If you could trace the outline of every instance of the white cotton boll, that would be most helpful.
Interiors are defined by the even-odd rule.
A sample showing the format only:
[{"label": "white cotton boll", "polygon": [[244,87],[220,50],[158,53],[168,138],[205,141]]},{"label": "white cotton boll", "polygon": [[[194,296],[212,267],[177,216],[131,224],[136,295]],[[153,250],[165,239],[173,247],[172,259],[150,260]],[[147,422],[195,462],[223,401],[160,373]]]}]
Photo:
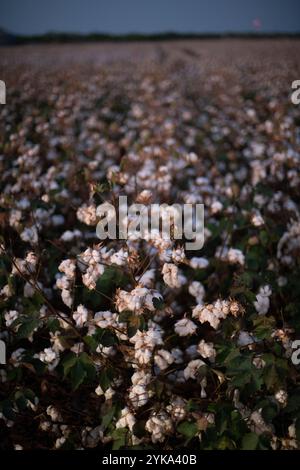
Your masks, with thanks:
[{"label": "white cotton boll", "polygon": [[205,258],[201,257],[192,257],[189,262],[190,266],[194,269],[204,269],[209,265],[209,261]]},{"label": "white cotton boll", "polygon": [[65,259],[67,260],[62,261],[59,266],[58,268],[60,272],[63,272],[67,278],[67,279],[72,280],[74,279],[75,275],[76,268],[76,264],[75,260],[69,259]]},{"label": "white cotton boll", "polygon": [[170,352],[163,349],[159,349],[161,350],[158,350],[154,357],[154,361],[157,366],[158,366],[160,370],[164,370],[168,368],[170,364],[174,363],[174,359],[171,353]]},{"label": "white cotton boll", "polygon": [[255,308],[259,315],[264,315],[268,312],[270,304],[270,301],[268,297],[262,296],[259,293],[256,297],[257,300],[254,303]]},{"label": "white cotton boll", "polygon": [[237,264],[244,265],[245,261],[245,257],[241,250],[232,248],[229,248],[221,246],[216,250],[215,257],[225,262],[229,262],[231,264]]},{"label": "white cotton boll", "polygon": [[261,286],[259,293],[264,296],[270,297],[272,294],[272,290],[270,285],[266,285],[262,287]]},{"label": "white cotton boll", "polygon": [[156,308],[153,302],[154,302],[154,299],[161,302],[163,301],[163,298],[160,293],[152,289],[153,290],[149,290],[147,294],[145,295],[144,302],[145,307],[152,312],[156,310]]},{"label": "white cotton boll", "polygon": [[125,310],[129,310],[139,314],[143,313],[143,309],[147,309],[151,311],[155,311],[156,309],[153,302],[155,298],[161,301],[162,297],[160,293],[154,290],[143,287],[138,286],[130,292],[125,291],[120,289],[117,290],[116,299],[116,307],[119,312],[121,312]]},{"label": "white cotton boll", "polygon": [[200,359],[195,359],[191,361],[190,361],[188,365],[184,370],[183,372],[185,380],[191,379],[195,379],[198,371],[200,367],[204,366],[206,364]]},{"label": "white cotton boll", "polygon": [[169,249],[160,249],[159,252],[159,258],[161,262],[167,263],[171,261],[172,259],[172,251]]},{"label": "white cotton boll", "polygon": [[14,228],[17,229],[20,224],[20,222],[22,218],[22,212],[18,210],[13,210],[10,212],[9,221],[9,225]]},{"label": "white cotton boll", "polygon": [[135,385],[148,385],[150,382],[152,377],[150,373],[145,372],[145,370],[141,369],[142,370],[138,370],[132,375],[131,380],[132,384]]},{"label": "white cotton boll", "polygon": [[90,264],[86,272],[82,277],[83,284],[90,290],[92,290],[96,288],[96,284],[101,275],[104,273],[104,266],[101,264]]},{"label": "white cotton boll", "polygon": [[237,341],[237,345],[241,347],[247,346],[252,344],[255,342],[255,338],[246,331],[240,331]]},{"label": "white cotton boll", "polygon": [[73,300],[71,294],[69,290],[63,289],[61,294],[62,300],[66,306],[67,305],[70,309],[72,306]]},{"label": "white cotton boll", "polygon": [[10,310],[4,314],[5,322],[7,327],[10,327],[17,318],[18,318],[19,314],[16,310]]},{"label": "white cotton boll", "polygon": [[6,299],[10,298],[13,294],[13,291],[10,285],[8,284],[6,284],[0,291],[0,296],[6,297],[4,298]]},{"label": "white cotton boll", "polygon": [[18,209],[25,210],[29,208],[30,206],[30,200],[29,202],[28,198],[23,198],[18,201],[17,200],[17,205]]},{"label": "white cotton boll", "polygon": [[260,288],[259,292],[256,296],[256,300],[254,303],[255,308],[259,315],[264,315],[268,312],[270,305],[270,301],[269,297],[271,296],[272,292],[272,291],[269,285],[267,285]]},{"label": "white cotton boll", "polygon": [[225,317],[224,307],[226,307],[226,305],[222,303],[226,301],[217,302],[217,300],[214,304],[210,304],[203,306],[201,304],[196,306],[193,310],[192,313],[193,318],[196,318],[202,323],[208,322],[214,329],[217,329],[220,323],[220,319]]},{"label": "white cotton boll", "polygon": [[96,208],[92,203],[91,205],[83,204],[77,211],[77,219],[87,225],[96,225],[97,221]]},{"label": "white cotton boll", "polygon": [[59,356],[58,352],[51,348],[46,348],[36,356],[47,365],[49,371],[51,371],[55,369],[59,362]]},{"label": "white cotton boll", "polygon": [[234,264],[237,263],[241,265],[244,265],[245,261],[245,257],[241,250],[237,249],[230,248],[228,252],[228,258],[229,262]]},{"label": "white cotton boll", "polygon": [[19,444],[15,444],[14,447],[14,449],[18,451],[19,450],[23,450],[23,446]]},{"label": "white cotton boll", "polygon": [[152,350],[157,345],[159,345],[163,343],[160,329],[156,328],[156,329],[150,326],[147,331],[142,331],[138,330],[134,336],[130,338],[130,342],[134,344],[135,349],[138,350],[143,348]]},{"label": "white cotton boll", "polygon": [[62,275],[58,274],[57,276],[56,283],[56,287],[61,290],[69,290],[71,285],[70,281],[67,277],[66,275]]},{"label": "white cotton boll", "polygon": [[125,407],[121,412],[121,416],[117,422],[116,423],[116,428],[127,428],[131,430],[131,432],[136,422],[136,420],[134,416],[130,411],[128,407]]},{"label": "white cotton boll", "polygon": [[38,242],[38,234],[37,230],[35,226],[31,226],[33,227],[28,227],[23,230],[20,235],[21,239],[25,242],[28,242],[32,245],[36,245]]},{"label": "white cotton boll", "polygon": [[200,304],[202,301],[205,295],[205,291],[204,287],[202,283],[197,281],[194,281],[189,285],[188,290],[191,295],[196,298],[197,304]]},{"label": "white cotton boll", "polygon": [[272,429],[270,425],[267,425],[262,417],[261,412],[261,410],[257,410],[259,411],[254,411],[250,416],[250,422],[252,423],[251,430],[257,434],[260,435],[264,433],[272,433]]},{"label": "white cotton boll", "polygon": [[144,348],[142,348],[135,351],[135,357],[139,364],[142,365],[146,365],[150,362],[152,357],[152,353],[150,349]]},{"label": "white cotton boll", "polygon": [[83,305],[79,305],[77,308],[77,309],[73,314],[73,319],[75,320],[76,324],[76,326],[80,328],[84,326],[88,319],[88,311]]},{"label": "white cotton boll", "polygon": [[157,412],[159,413],[154,412],[151,416],[146,422],[145,429],[151,434],[151,438],[153,443],[162,442],[164,441],[166,435],[173,431],[173,426],[172,421],[168,414],[163,411]]},{"label": "white cotton boll", "polygon": [[59,449],[60,448],[65,444],[66,440],[66,438],[64,437],[59,437],[61,438],[57,438],[55,442],[55,446],[54,444],[55,449]]},{"label": "white cotton boll", "polygon": [[174,264],[169,263],[165,263],[162,270],[163,277],[164,281],[169,287],[173,288],[177,288],[181,287],[181,284],[178,278],[179,272],[178,267]]},{"label": "white cotton boll", "polygon": [[199,354],[197,350],[197,346],[198,345],[194,344],[187,347],[185,351],[187,355],[188,355],[190,359],[195,359]]},{"label": "white cotton boll", "polygon": [[174,263],[180,263],[184,262],[186,258],[185,254],[184,249],[183,247],[178,247],[180,248],[173,249],[172,254],[172,259]]},{"label": "white cotton boll", "polygon": [[50,417],[53,422],[57,422],[62,421],[62,417],[59,411],[53,406],[51,405],[47,407],[46,412],[49,417],[50,415]]},{"label": "white cotton boll", "polygon": [[180,287],[185,286],[183,285],[187,284],[187,279],[183,274],[179,273],[178,278],[178,283]]},{"label": "white cotton boll", "polygon": [[263,218],[259,212],[257,212],[251,216],[251,222],[254,226],[259,227],[263,226],[264,224],[265,223]]},{"label": "white cotton boll", "polygon": [[215,360],[216,355],[216,351],[213,346],[213,343],[208,343],[203,340],[202,339],[198,345],[197,350],[200,355],[205,358],[207,358],[212,362],[216,361]]},{"label": "white cotton boll", "polygon": [[38,260],[36,254],[33,252],[28,252],[25,259],[25,264],[27,272],[31,273],[31,274],[35,272]]},{"label": "white cotton boll", "polygon": [[120,250],[112,255],[110,259],[111,263],[119,266],[123,266],[128,262],[128,258],[129,256],[128,252],[121,248]]},{"label": "white cotton boll", "polygon": [[64,224],[65,220],[64,216],[59,214],[56,214],[51,217],[52,224],[55,226],[59,226]]},{"label": "white cotton boll", "polygon": [[25,349],[23,348],[18,348],[18,349],[14,351],[11,355],[11,357],[10,361],[13,363],[14,367],[18,367],[22,361],[24,353],[25,353]]},{"label": "white cotton boll", "polygon": [[60,239],[65,242],[69,242],[74,240],[75,236],[73,231],[68,230],[66,231],[61,235]]},{"label": "white cotton boll", "polygon": [[99,384],[95,390],[96,395],[100,396],[104,395],[104,392],[101,386]]},{"label": "white cotton boll", "polygon": [[144,287],[150,288],[153,287],[154,282],[155,278],[155,269],[149,269],[139,278],[140,277],[136,277],[136,279],[139,283],[141,285]]},{"label": "white cotton boll", "polygon": [[288,397],[288,395],[286,391],[282,389],[275,393],[275,398],[278,402],[279,404],[283,406],[283,407],[287,405]]},{"label": "white cotton boll", "polygon": [[96,325],[101,328],[107,328],[108,326],[112,326],[116,320],[116,314],[114,314],[110,311],[101,311],[95,313],[94,318],[93,320]]},{"label": "white cotton boll", "polygon": [[294,423],[292,424],[288,427],[288,433],[290,438],[292,439],[296,439],[296,435],[297,435],[296,431],[296,427]]},{"label": "white cotton boll", "polygon": [[104,395],[106,400],[111,400],[113,397],[115,393],[115,390],[110,387],[105,391]]},{"label": "white cotton boll", "polygon": [[145,405],[148,401],[149,399],[149,395],[147,390],[145,386],[143,385],[135,385],[130,388],[129,397],[130,400],[132,404],[135,408],[138,408]]},{"label": "white cotton boll", "polygon": [[179,348],[173,348],[171,351],[171,353],[174,359],[174,363],[179,364],[183,362],[183,353],[181,349]]},{"label": "white cotton boll", "polygon": [[197,329],[197,327],[194,322],[193,322],[187,318],[182,318],[184,319],[178,320],[175,324],[174,329],[176,333],[180,336],[182,336],[193,335]]},{"label": "white cotton boll", "polygon": [[167,410],[170,414],[174,420],[178,421],[183,420],[186,416],[187,414],[186,405],[185,401],[181,398],[177,397],[171,401],[170,405],[167,406]]},{"label": "white cotton boll", "polygon": [[117,352],[115,348],[113,346],[107,347],[101,346],[103,345],[98,345],[96,352],[101,354],[107,357],[111,357],[115,356]]},{"label": "white cotton boll", "polygon": [[223,208],[223,204],[219,201],[214,201],[210,207],[210,210],[212,214],[216,214],[220,212]]},{"label": "white cotton boll", "polygon": [[42,362],[50,363],[54,361],[57,357],[57,353],[51,348],[45,348],[43,352],[41,353],[40,354],[40,360],[44,361]]}]

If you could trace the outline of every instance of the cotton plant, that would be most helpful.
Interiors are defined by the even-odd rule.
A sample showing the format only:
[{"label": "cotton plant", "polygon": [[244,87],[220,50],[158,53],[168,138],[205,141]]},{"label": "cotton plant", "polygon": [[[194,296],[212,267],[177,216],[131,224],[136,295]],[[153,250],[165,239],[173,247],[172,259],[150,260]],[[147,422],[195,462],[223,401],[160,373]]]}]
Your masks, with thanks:
[{"label": "cotton plant", "polygon": [[[11,99],[0,111],[0,165],[1,183],[0,206],[0,342],[6,346],[6,365],[1,370],[0,422],[6,429],[5,446],[28,449],[25,422],[31,422],[32,445],[53,449],[112,448],[177,448],[185,445],[191,449],[244,448],[299,449],[298,377],[294,343],[299,334],[298,308],[299,302],[299,153],[295,143],[295,111],[279,92],[274,82],[285,85],[290,68],[281,68],[289,52],[280,45],[275,59],[266,53],[265,60],[252,67],[251,83],[244,83],[244,68],[250,57],[232,51],[234,62],[220,66],[217,53],[215,63],[202,62],[203,93],[196,88],[198,66],[183,76],[176,63],[162,65],[145,57],[142,63],[97,64],[89,72],[88,86],[84,87],[86,70],[79,57],[70,71],[66,64],[41,74],[43,59],[31,84],[26,67],[20,65],[18,74],[13,73],[9,56],[5,70],[10,74]],[[202,249],[188,250],[179,230],[176,209],[164,206],[160,222],[172,215],[169,238],[150,225],[142,233],[137,229],[138,215],[129,214],[124,218],[134,228],[127,237],[98,239],[96,229],[102,214],[97,209],[105,200],[117,211],[119,196],[127,196],[129,204],[204,204],[204,244]],[[237,99],[233,101],[225,80],[230,75]],[[187,96],[186,89],[196,93],[194,101]],[[272,75],[265,98],[265,80]],[[112,208],[107,220],[115,218]]]}]

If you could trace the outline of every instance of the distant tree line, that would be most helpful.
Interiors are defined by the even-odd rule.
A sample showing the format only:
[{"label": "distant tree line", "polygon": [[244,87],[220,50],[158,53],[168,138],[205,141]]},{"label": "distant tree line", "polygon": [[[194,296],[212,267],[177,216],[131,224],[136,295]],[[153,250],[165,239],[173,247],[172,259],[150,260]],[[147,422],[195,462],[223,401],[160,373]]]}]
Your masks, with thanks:
[{"label": "distant tree line", "polygon": [[0,44],[11,45],[39,43],[56,43],[99,42],[111,42],[146,41],[161,41],[180,40],[187,39],[191,40],[196,39],[212,39],[235,38],[245,39],[254,38],[258,39],[273,38],[300,38],[300,33],[268,33],[254,32],[234,33],[230,32],[224,33],[184,33],[168,32],[148,34],[139,33],[119,34],[100,33],[96,32],[87,34],[76,33],[50,32],[40,35],[17,35],[9,33],[0,29]]}]

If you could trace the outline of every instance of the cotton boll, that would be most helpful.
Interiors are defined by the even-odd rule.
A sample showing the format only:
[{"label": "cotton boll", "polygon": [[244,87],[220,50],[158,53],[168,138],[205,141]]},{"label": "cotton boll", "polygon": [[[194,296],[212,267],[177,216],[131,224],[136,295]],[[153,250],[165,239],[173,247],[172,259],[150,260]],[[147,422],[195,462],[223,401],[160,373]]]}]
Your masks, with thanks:
[{"label": "cotton boll", "polygon": [[181,285],[180,281],[178,278],[179,274],[178,267],[174,264],[169,263],[165,263],[162,270],[163,277],[164,281],[169,287],[174,288],[179,288]]},{"label": "cotton boll", "polygon": [[76,324],[77,327],[82,328],[85,324],[87,322],[88,316],[88,311],[83,305],[79,305],[76,310],[73,314],[73,319],[75,320]]},{"label": "cotton boll", "polygon": [[194,322],[186,318],[184,318],[182,319],[177,321],[174,328],[175,332],[180,336],[184,336],[193,335],[195,332],[197,328],[197,327]]},{"label": "cotton boll", "polygon": [[213,343],[208,343],[203,340],[201,340],[197,348],[198,353],[204,358],[208,358],[211,362],[214,362],[215,360],[216,355],[216,351],[213,346]]},{"label": "cotton boll", "polygon": [[187,367],[186,367],[183,372],[185,380],[191,379],[195,379],[198,371],[200,367],[204,366],[206,364],[200,359],[196,359],[191,361],[190,361]]},{"label": "cotton boll", "polygon": [[170,364],[174,363],[174,359],[172,355],[169,351],[163,349],[159,349],[161,350],[158,350],[154,357],[154,361],[157,366],[158,366],[160,370],[164,370],[168,368]]},{"label": "cotton boll", "polygon": [[264,315],[268,312],[270,305],[270,301],[269,297],[271,296],[272,292],[271,288],[267,285],[268,286],[261,287],[258,294],[256,296],[256,300],[254,303],[255,308],[259,315]]},{"label": "cotton boll", "polygon": [[194,269],[204,269],[209,265],[209,261],[205,258],[202,258],[192,257],[189,262],[190,266]]},{"label": "cotton boll", "polygon": [[135,426],[136,420],[134,416],[130,411],[128,407],[125,407],[121,412],[121,416],[119,419],[116,423],[116,428],[127,428],[131,430],[132,431],[134,424]]}]

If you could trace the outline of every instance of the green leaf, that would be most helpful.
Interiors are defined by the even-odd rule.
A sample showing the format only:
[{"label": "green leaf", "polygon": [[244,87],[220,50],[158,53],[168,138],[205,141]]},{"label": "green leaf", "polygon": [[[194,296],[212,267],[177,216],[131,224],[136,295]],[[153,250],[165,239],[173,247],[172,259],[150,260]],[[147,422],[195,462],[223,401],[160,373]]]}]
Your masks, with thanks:
[{"label": "green leaf", "polygon": [[102,369],[99,375],[99,382],[101,387],[103,391],[105,391],[109,388],[114,377],[114,373],[112,368],[108,367],[109,368]]},{"label": "green leaf", "polygon": [[113,443],[112,450],[118,450],[126,445],[126,438],[128,430],[125,428],[118,428],[120,429],[115,429],[113,433],[112,432]]},{"label": "green leaf", "polygon": [[86,352],[76,355],[77,354],[71,353],[66,357],[62,363],[64,371],[64,376],[70,376],[71,381],[73,389],[76,390],[87,378],[90,382],[95,378],[96,372],[93,362]]},{"label": "green leaf", "polygon": [[82,384],[87,376],[87,373],[83,365],[80,361],[77,361],[75,365],[72,368],[70,374],[71,381],[72,385],[72,388],[75,390]]},{"label": "green leaf", "polygon": [[285,386],[286,380],[288,373],[288,365],[286,359],[276,358],[271,354],[267,354],[262,356],[263,359],[266,360],[267,365],[264,367],[263,372],[264,381],[266,386],[269,391],[274,391],[279,389]]},{"label": "green leaf", "polygon": [[270,338],[274,328],[276,324],[276,321],[274,317],[270,316],[271,317],[266,317],[265,315],[261,315],[259,316],[253,320],[253,323],[255,327],[254,334],[258,339],[268,339]]},{"label": "green leaf", "polygon": [[22,317],[21,319],[21,323],[18,329],[17,334],[17,338],[20,339],[24,338],[28,338],[39,325],[39,320],[36,318],[29,317],[31,318]]},{"label": "green leaf", "polygon": [[104,415],[102,419],[102,424],[101,422],[104,431],[107,427],[108,427],[112,420],[115,414],[116,410],[116,405],[115,405],[111,407],[108,412]]},{"label": "green leaf", "polygon": [[257,447],[259,440],[259,436],[256,434],[252,432],[245,434],[242,440],[242,449],[245,450],[255,450]]},{"label": "green leaf", "polygon": [[96,332],[93,336],[97,342],[106,347],[113,346],[113,345],[118,343],[118,340],[115,334],[111,330],[107,329],[98,328],[97,327]]},{"label": "green leaf", "polygon": [[71,369],[76,363],[77,359],[77,357],[75,353],[71,352],[67,357],[66,356],[62,362],[62,364],[64,371],[64,376],[67,376]]},{"label": "green leaf", "polygon": [[154,307],[158,310],[162,310],[164,307],[164,302],[162,298],[153,297],[152,302]]},{"label": "green leaf", "polygon": [[183,421],[177,427],[177,431],[181,434],[190,439],[194,437],[197,433],[198,432],[198,428],[195,422]]}]

